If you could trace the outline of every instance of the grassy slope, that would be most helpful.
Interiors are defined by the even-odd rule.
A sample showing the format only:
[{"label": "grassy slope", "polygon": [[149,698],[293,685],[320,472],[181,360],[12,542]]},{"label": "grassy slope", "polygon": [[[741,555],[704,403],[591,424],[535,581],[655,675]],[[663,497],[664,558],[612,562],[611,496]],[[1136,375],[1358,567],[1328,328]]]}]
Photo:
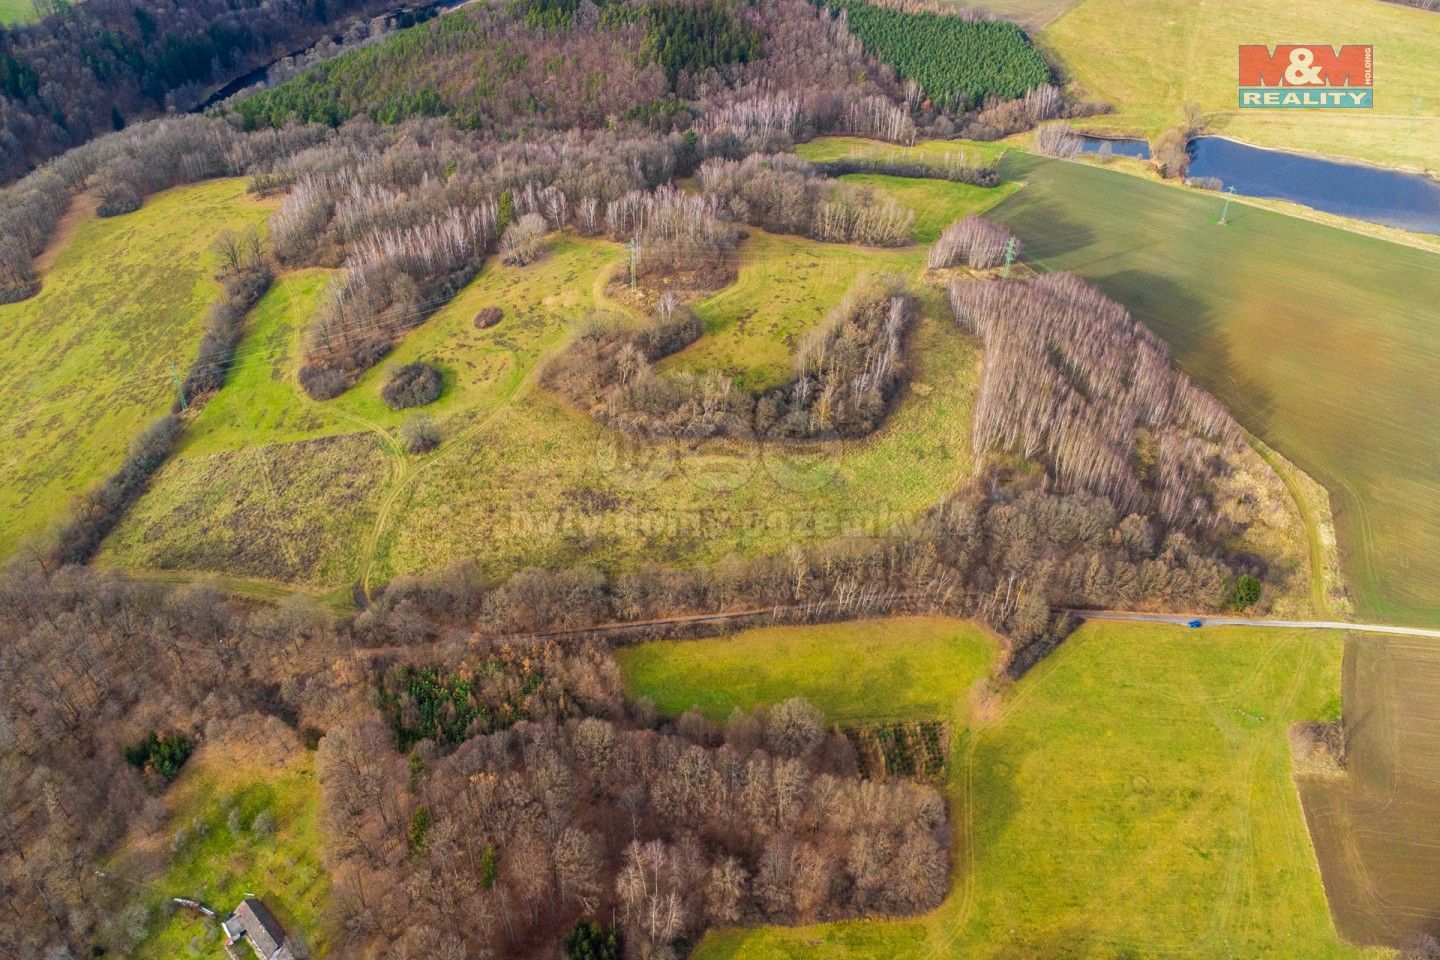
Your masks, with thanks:
[{"label": "grassy slope", "polygon": [[[236,762],[237,752],[244,757],[244,747],[227,742],[200,748],[165,799],[171,808],[170,832],[188,831],[188,839],[171,854],[164,874],[145,885],[145,903],[157,920],[133,957],[137,960],[192,958],[222,960],[226,956],[216,924],[186,910],[168,916],[162,904],[176,895],[201,901],[225,915],[247,894],[260,895],[288,929],[306,937],[316,958],[326,955],[323,919],[331,882],[322,862],[323,835],[320,822],[320,799],[311,754],[297,754],[277,765]],[[259,813],[268,809],[277,826],[273,837],[259,836],[250,828]],[[229,809],[239,810],[239,832],[229,828]],[[150,843],[168,843],[168,837],[144,838]]]},{"label": "grassy slope", "polygon": [[[939,909],[921,918],[716,932],[704,939],[697,958],[955,958],[1283,957],[1301,959],[1362,956],[1336,939],[1291,774],[1286,728],[1295,719],[1333,717],[1339,709],[1340,644],[1333,638],[1301,631],[1209,630],[1199,633],[1159,625],[1088,624],[1007,694],[998,717],[969,731],[963,701],[954,718],[958,751],[949,786],[957,863],[951,894]],[[704,663],[717,691],[745,701],[755,696],[752,673],[768,656],[754,633],[626,653],[636,692],[662,699],[686,688],[691,664]],[[768,698],[809,690],[829,698],[834,684],[850,682],[853,665],[824,649],[835,627],[790,632],[772,675],[793,674],[797,687],[765,691]],[[917,702],[905,664],[915,658],[911,645],[877,643],[867,651],[867,669],[877,685],[898,677],[908,689],[889,689],[903,702]],[[666,671],[649,664],[643,676],[634,664],[668,649],[680,656]],[[942,670],[931,673],[930,699],[946,699],[954,680]],[[855,682],[866,698],[885,695]],[[870,628],[888,635],[892,625],[881,621]]]},{"label": "grassy slope", "polygon": [[[1041,46],[1053,51],[1090,96],[1115,105],[1117,112],[1087,121],[1096,127],[1131,130],[1150,136],[1177,122],[1182,105],[1193,100],[1204,108],[1217,131],[1262,144],[1436,171],[1440,147],[1440,92],[1433,82],[1433,65],[1440,57],[1440,18],[1430,12],[1372,0],[1335,0],[1321,5],[1304,0],[1083,0],[1040,33]],[[1375,108],[1371,110],[1237,110],[1238,44],[1308,43],[1373,43],[1375,50]]]},{"label": "grassy slope", "polygon": [[1440,256],[1251,207],[1233,207],[1229,227],[1216,227],[1219,199],[1085,165],[1037,160],[1012,152],[1005,162],[1009,174],[1027,181],[1027,187],[996,210],[994,216],[1026,239],[1026,259],[1045,269],[1076,271],[1122,302],[1172,344],[1183,366],[1227,405],[1246,426],[1326,487],[1333,499],[1347,574],[1360,610],[1369,615],[1425,622],[1440,621],[1440,510],[1440,397],[1434,372],[1440,361],[1440,327],[1430,291],[1440,289]]},{"label": "grassy slope", "polygon": [[0,557],[8,554],[25,535],[36,532],[62,515],[69,499],[94,485],[121,462],[130,440],[147,420],[166,411],[173,396],[172,361],[183,371],[195,355],[206,307],[219,295],[208,245],[221,229],[263,222],[271,206],[246,200],[242,181],[227,179],[179,189],[151,198],[141,210],[126,216],[83,223],[46,277],[40,294],[24,302],[0,306],[0,395],[5,398],[0,430]]},{"label": "grassy slope", "polygon": [[[108,542],[104,558],[123,567],[209,569],[330,588],[369,572],[375,580],[469,556],[496,574],[529,564],[562,565],[578,561],[617,566],[718,559],[728,553],[769,551],[847,530],[876,531],[924,509],[956,486],[971,470],[968,423],[979,353],[954,329],[938,296],[930,295],[914,349],[922,387],[905,400],[889,428],[863,443],[766,452],[731,444],[667,444],[641,452],[533,388],[538,359],[561,344],[587,309],[621,309],[604,296],[604,282],[622,253],[609,242],[564,237],[541,262],[520,270],[490,265],[456,300],[408,336],[396,352],[343,397],[321,405],[305,399],[294,386],[295,337],[321,291],[318,272],[287,278],[256,311],[231,384],[201,413],[182,450]],[[824,314],[848,285],[818,267],[787,276],[784,289],[743,275],[730,306],[723,293],[701,309],[711,321],[704,362],[752,378],[783,376],[789,349],[774,335],[798,332]],[[404,419],[377,399],[389,369],[415,359],[433,360],[447,373],[447,395],[428,410],[447,437],[437,452],[422,459],[395,455],[390,431]],[[783,264],[834,263],[843,271],[919,271],[922,248],[878,252],[755,233],[749,241]],[[1009,194],[935,182],[906,182],[902,201],[956,215]],[[371,438],[321,460],[288,447],[293,441],[343,433],[368,433]],[[490,331],[475,331],[470,321],[480,306],[503,305],[507,318]],[[758,332],[740,318],[753,309],[776,318]]]},{"label": "grassy slope", "polygon": [[748,709],[803,695],[834,720],[855,721],[894,718],[929,718],[953,715],[975,681],[987,674],[997,655],[995,639],[973,624],[940,617],[902,617],[805,627],[778,627],[749,630],[719,642],[661,641],[620,648],[616,651],[628,688],[651,698],[661,713],[674,716],[696,705],[715,721],[723,721],[733,707]]},{"label": "grassy slope", "polygon": [[919,378],[933,389],[905,401],[884,430],[862,442],[765,450],[732,443],[634,445],[539,393],[503,410],[463,442],[444,447],[417,470],[379,546],[380,576],[419,570],[467,557],[496,575],[527,565],[564,566],[579,562],[624,569],[645,563],[680,564],[718,560],[728,553],[765,553],[843,532],[878,532],[934,503],[970,473],[969,412],[978,371],[979,352],[947,322],[933,301],[915,338]]},{"label": "grassy slope", "polygon": [[[738,281],[696,305],[706,324],[704,339],[664,363],[664,369],[694,371],[720,370],[748,389],[763,389],[781,384],[791,375],[791,354],[800,334],[824,317],[861,274],[889,271],[912,272],[922,263],[916,250],[896,251],[823,243],[753,231],[751,238],[739,248]],[[930,244],[950,221],[994,207],[1020,187],[1008,182],[994,189],[887,176],[857,175],[843,178],[888,194],[917,213],[913,236],[918,243]],[[814,160],[835,159],[853,152],[866,152],[877,144],[854,138],[828,138],[802,148],[802,155]],[[981,153],[966,149],[978,162]],[[985,159],[996,153],[987,149]]]}]

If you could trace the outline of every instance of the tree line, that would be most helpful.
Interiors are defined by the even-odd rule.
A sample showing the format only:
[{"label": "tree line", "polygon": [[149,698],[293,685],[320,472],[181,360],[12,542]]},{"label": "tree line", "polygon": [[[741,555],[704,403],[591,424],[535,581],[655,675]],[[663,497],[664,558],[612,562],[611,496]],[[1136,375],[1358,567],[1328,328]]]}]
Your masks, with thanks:
[{"label": "tree line", "polygon": [[[852,741],[801,700],[713,725],[696,713],[668,721],[624,695],[618,667],[604,645],[521,641],[388,658],[365,668],[347,655],[357,642],[393,642],[388,625],[336,624],[304,600],[246,609],[206,586],[169,590],[83,567],[10,569],[0,581],[0,713],[7,747],[0,755],[0,949],[19,960],[129,953],[155,920],[135,897],[136,880],[109,859],[114,846],[130,829],[152,834],[176,827],[158,794],[192,749],[232,738],[277,737],[290,751],[316,747],[327,866],[335,883],[329,929],[347,956],[384,942],[391,957],[531,956],[556,947],[577,922],[618,922],[629,956],[664,956],[693,942],[710,925],[906,913],[935,906],[946,888],[946,809],[935,789],[900,777],[862,779]],[[444,714],[437,702],[466,708]]]},{"label": "tree line", "polygon": [[393,957],[535,956],[579,923],[618,918],[628,957],[653,958],[681,955],[709,926],[804,921],[914,912],[936,906],[947,888],[946,807],[935,789],[904,779],[863,780],[851,741],[805,701],[791,699],[754,715],[735,710],[721,729],[693,710],[674,722],[658,721],[649,705],[625,700],[614,661],[599,647],[564,648],[549,644],[510,648],[508,669],[492,661],[462,668],[456,679],[473,676],[489,689],[510,686],[510,698],[480,695],[484,705],[514,705],[511,721],[496,729],[482,705],[463,739],[415,742],[407,761],[391,748],[375,749],[386,734],[372,710],[329,732],[317,756],[328,834],[342,839],[329,848],[337,915],[346,917],[343,944],[358,953],[373,942],[392,944]]},{"label": "tree line", "polygon": [[270,287],[273,275],[257,231],[239,235],[224,233],[216,240],[222,263],[216,278],[222,283],[222,297],[208,312],[205,331],[196,357],[183,380],[171,412],[151,422],[132,442],[126,457],[117,470],[77,500],[68,519],[60,524],[48,542],[35,548],[48,555],[48,565],[85,564],[95,555],[104,539],[147,488],[150,480],[172,453],[189,418],[224,384],[249,311]]},{"label": "tree line", "polygon": [[1220,522],[1209,497],[1212,482],[1230,469],[1230,462],[1242,445],[1242,431],[1221,404],[1187,378],[1173,363],[1165,346],[1124,308],[1072,274],[1044,274],[1031,281],[955,280],[949,292],[958,323],[981,336],[986,353],[975,417],[974,440],[977,454],[1004,451],[1043,461],[1063,489],[1092,491],[1108,498],[1125,510],[1144,510],[1177,527],[1203,527]]},{"label": "tree line", "polygon": [[878,427],[904,378],[904,338],[916,314],[913,299],[898,280],[863,280],[799,343],[793,358],[794,376],[787,384],[756,394],[740,389],[722,375],[661,374],[654,364],[696,341],[704,330],[698,318],[670,294],[661,297],[653,323],[637,328],[619,324],[593,323],[544,369],[543,384],[615,429],[651,438],[674,437],[697,439],[726,435],[747,440],[815,440],[859,437]]}]

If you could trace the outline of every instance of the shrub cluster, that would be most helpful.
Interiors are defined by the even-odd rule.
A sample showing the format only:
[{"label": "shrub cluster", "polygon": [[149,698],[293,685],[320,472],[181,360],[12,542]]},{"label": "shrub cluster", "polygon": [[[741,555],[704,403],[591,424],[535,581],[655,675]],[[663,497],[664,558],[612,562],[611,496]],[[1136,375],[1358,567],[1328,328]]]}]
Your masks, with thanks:
[{"label": "shrub cluster", "polygon": [[860,436],[877,428],[904,376],[903,341],[914,315],[914,302],[897,281],[866,281],[858,285],[798,346],[794,359],[794,377],[788,384],[757,395],[742,390],[722,376],[662,375],[653,364],[695,341],[704,329],[691,311],[662,300],[660,316],[641,328],[596,323],[544,369],[544,384],[613,428],[644,435],[695,438],[729,435],[741,438],[814,439]]},{"label": "shrub cluster", "polygon": [[700,166],[697,177],[706,197],[714,198],[733,219],[777,232],[796,234],[828,242],[857,243],[875,246],[898,246],[909,242],[915,214],[889,197],[852,184],[835,182],[820,175],[811,165],[790,154],[753,154],[741,160],[710,158]]},{"label": "shrub cluster", "polygon": [[428,417],[417,415],[408,419],[402,424],[399,432],[401,441],[407,451],[415,455],[424,454],[436,448],[442,439],[439,429]]},{"label": "shrub cluster", "polygon": [[152,730],[139,744],[125,748],[123,752],[125,761],[137,769],[153,773],[166,782],[173,780],[196,746],[193,739],[183,734],[166,734]]},{"label": "shrub cluster", "polygon": [[382,390],[382,398],[393,409],[402,409],[426,405],[438,399],[443,391],[443,380],[440,370],[430,363],[415,362],[403,366],[394,372]]}]

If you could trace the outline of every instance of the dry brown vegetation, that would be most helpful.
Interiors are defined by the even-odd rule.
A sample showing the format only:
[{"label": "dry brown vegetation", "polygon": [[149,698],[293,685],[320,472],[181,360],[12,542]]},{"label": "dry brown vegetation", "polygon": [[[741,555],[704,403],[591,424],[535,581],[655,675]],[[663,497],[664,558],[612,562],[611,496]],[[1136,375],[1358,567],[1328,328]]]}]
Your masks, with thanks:
[{"label": "dry brown vegetation", "polygon": [[951,303],[961,324],[979,335],[987,349],[973,438],[978,452],[1002,451],[1045,462],[1062,489],[1090,491],[1109,498],[1123,510],[1147,510],[1175,527],[1206,527],[1216,516],[1208,501],[1210,481],[1226,469],[1225,456],[1244,443],[1239,428],[1221,405],[1177,369],[1163,344],[1122,307],[1074,276],[1054,273],[1029,281],[958,281],[951,285]]}]

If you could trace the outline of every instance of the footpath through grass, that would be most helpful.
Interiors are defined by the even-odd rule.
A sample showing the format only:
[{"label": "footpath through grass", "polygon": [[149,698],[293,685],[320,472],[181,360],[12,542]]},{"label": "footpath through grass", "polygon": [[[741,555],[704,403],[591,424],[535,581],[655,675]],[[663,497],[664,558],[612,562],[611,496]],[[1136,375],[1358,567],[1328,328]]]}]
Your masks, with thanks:
[{"label": "footpath through grass", "polygon": [[1025,240],[1025,259],[1044,270],[1072,270],[1095,283],[1168,341],[1185,370],[1221,399],[1245,426],[1323,485],[1331,494],[1348,582],[1363,616],[1423,623],[1440,620],[1440,366],[1440,314],[1434,309],[1440,285],[1440,255],[1245,205],[1232,205],[1229,226],[1218,226],[1221,198],[1076,163],[1044,160],[1012,151],[1003,164],[1007,175],[1026,181],[1026,187],[995,210],[992,216]]},{"label": "footpath through grass", "polygon": [[241,180],[220,180],[169,191],[149,199],[139,211],[110,219],[91,219],[81,225],[44,279],[40,294],[26,301],[0,306],[0,496],[0,558],[11,553],[22,539],[62,517],[71,498],[87,490],[121,464],[131,440],[148,420],[167,411],[174,396],[171,363],[183,373],[196,354],[207,307],[220,296],[209,245],[220,230],[264,223],[273,205],[247,200]]},{"label": "footpath through grass", "polygon": [[[371,583],[467,558],[497,577],[528,565],[562,567],[584,562],[611,569],[718,561],[728,554],[755,555],[838,535],[880,533],[936,503],[971,475],[970,412],[978,373],[979,351],[954,325],[938,291],[926,290],[912,352],[915,381],[885,428],[863,441],[763,448],[729,441],[634,443],[558,402],[536,387],[538,366],[573,333],[587,311],[624,311],[603,289],[624,253],[611,242],[565,236],[553,238],[547,256],[524,269],[487,264],[480,276],[340,399],[312,402],[294,384],[299,333],[323,291],[323,272],[287,276],[254,312],[231,382],[197,419],[180,450],[108,540],[101,559],[122,566],[151,570],[190,569],[331,590],[362,575]],[[859,274],[893,272],[915,278],[923,263],[923,246],[886,250],[830,245],[755,231],[740,248],[740,281],[699,305],[708,335],[665,367],[725,370],[751,386],[783,381],[795,338],[831,310]],[[378,395],[392,368],[416,360],[435,362],[445,375],[446,395],[422,412],[436,420],[444,440],[434,453],[418,458],[400,452],[393,432],[411,412],[389,411]],[[869,178],[918,210],[921,223],[991,206],[1009,194],[943,182]],[[478,332],[471,323],[477,310],[493,304],[506,313],[498,326]]]},{"label": "footpath through grass", "polygon": [[[942,906],[921,918],[713,932],[700,943],[696,958],[796,958],[976,958],[1270,957],[1306,960],[1384,955],[1344,945],[1334,931],[1292,776],[1287,730],[1295,719],[1333,719],[1339,711],[1341,643],[1317,632],[1228,628],[1199,631],[1153,624],[1090,623],[1006,694],[992,718],[972,721],[965,697],[947,717],[956,736],[948,789],[954,830],[952,890]],[[918,685],[910,668],[922,662],[965,676],[973,660],[930,660],[928,653],[956,630],[954,622],[902,620],[853,624],[873,633],[863,666],[847,656],[847,645],[867,641],[837,637],[833,626],[743,632],[730,638],[643,646],[622,653],[633,692],[678,706],[703,684],[707,706],[716,714],[736,703],[810,694],[831,709],[847,709],[841,686],[849,684],[857,703],[895,701],[904,717],[951,695],[956,680],[937,668]],[[909,633],[906,643],[885,641],[897,629]]]},{"label": "footpath through grass", "polygon": [[[1193,101],[1203,108],[1210,124],[1219,132],[1265,145],[1435,171],[1440,168],[1440,89],[1435,83],[1435,64],[1440,61],[1440,17],[1433,12],[1375,0],[1232,0],[1200,2],[1185,0],[1082,0],[1038,34],[1041,47],[1052,52],[1089,97],[1114,105],[1116,112],[1082,121],[1082,125],[1135,132],[1149,137],[1178,122],[1183,105]],[[1239,44],[1322,43],[1366,43],[1374,46],[1375,107],[1367,110],[1242,110],[1237,108]]]}]

